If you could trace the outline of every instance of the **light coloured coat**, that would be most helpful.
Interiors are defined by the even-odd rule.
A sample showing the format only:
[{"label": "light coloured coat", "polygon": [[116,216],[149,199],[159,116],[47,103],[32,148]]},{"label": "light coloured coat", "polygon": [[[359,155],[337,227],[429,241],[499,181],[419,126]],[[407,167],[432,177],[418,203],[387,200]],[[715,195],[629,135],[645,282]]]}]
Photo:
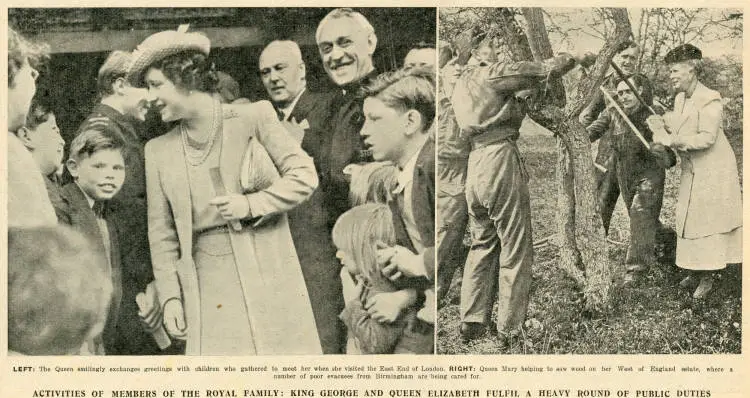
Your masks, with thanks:
[{"label": "light coloured coat", "polygon": [[[318,179],[312,160],[286,132],[268,101],[250,104],[223,105],[223,129],[220,159],[220,171],[228,193],[242,193],[247,198],[253,223],[246,222],[240,233],[230,229],[231,242],[258,355],[321,354],[321,348],[307,292],[285,213],[307,199],[317,187]],[[149,236],[155,281],[161,304],[173,298],[182,298],[187,324],[186,355],[201,355],[200,334],[201,327],[221,329],[222,325],[201,325],[199,284],[193,257],[193,238],[192,209],[187,167],[179,128],[149,142],[145,149],[148,200]],[[247,175],[269,163],[269,156],[275,166],[270,184],[257,191],[247,184]],[[248,150],[254,139],[266,150],[261,152]]]},{"label": "light coloured coat", "polygon": [[698,83],[691,97],[687,100],[684,92],[677,94],[673,113],[665,115],[667,127],[674,137],[671,147],[680,155],[682,171],[676,211],[676,231],[678,236],[689,239],[695,239],[717,234],[728,232],[742,225],[742,208],[740,187],[735,155],[724,133],[722,125],[723,109],[720,93]]}]

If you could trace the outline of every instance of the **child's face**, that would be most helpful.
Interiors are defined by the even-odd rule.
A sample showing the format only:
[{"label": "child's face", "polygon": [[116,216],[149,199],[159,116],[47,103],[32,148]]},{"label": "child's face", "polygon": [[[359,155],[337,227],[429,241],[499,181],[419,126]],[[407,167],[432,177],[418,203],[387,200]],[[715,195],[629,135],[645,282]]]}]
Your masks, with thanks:
[{"label": "child's face", "polygon": [[336,251],[336,256],[340,262],[347,270],[350,274],[354,275],[358,275],[359,271],[349,255],[341,250]]},{"label": "child's face", "polygon": [[405,133],[409,121],[405,113],[390,107],[385,103],[376,97],[369,97],[364,100],[363,109],[365,116],[365,121],[360,133],[365,143],[372,152],[374,160],[381,161],[387,160],[397,162],[402,158],[404,147],[408,137]]},{"label": "child's face", "polygon": [[68,164],[69,171],[80,187],[84,192],[92,198],[98,200],[110,200],[121,188],[125,178],[125,168],[123,156],[119,149],[105,149],[96,152],[90,156],[84,157],[78,161],[70,160]]},{"label": "child's face", "polygon": [[61,164],[63,158],[64,142],[56,122],[55,116],[50,114],[48,120],[40,124],[34,129],[28,129],[27,135],[29,143],[32,147],[32,153],[40,168],[44,175],[49,175],[55,172]]}]

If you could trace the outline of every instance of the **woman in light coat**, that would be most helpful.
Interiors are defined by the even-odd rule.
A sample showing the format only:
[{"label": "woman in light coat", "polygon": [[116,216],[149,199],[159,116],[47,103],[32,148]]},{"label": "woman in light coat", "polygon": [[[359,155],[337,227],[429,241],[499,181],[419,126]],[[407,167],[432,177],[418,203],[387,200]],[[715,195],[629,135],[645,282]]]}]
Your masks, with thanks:
[{"label": "woman in light coat", "polygon": [[676,263],[681,268],[694,271],[679,284],[684,287],[691,286],[694,279],[701,279],[693,295],[697,299],[704,298],[713,288],[712,271],[724,269],[728,263],[742,263],[742,212],[741,193],[735,155],[723,131],[722,125],[723,109],[720,93],[706,87],[698,80],[701,64],[701,51],[692,45],[684,44],[667,53],[665,61],[670,66],[670,80],[677,93],[673,111],[663,117],[653,116],[649,118],[649,125],[655,133],[654,141],[673,148],[680,156],[682,169],[676,213],[677,251]]},{"label": "woman in light coat", "polygon": [[288,134],[268,102],[234,105],[222,104],[213,95],[217,79],[215,71],[207,59],[211,43],[203,34],[167,31],[149,36],[134,52],[128,78],[132,85],[148,87],[150,99],[160,112],[164,121],[181,121],[172,131],[149,142],[145,148],[150,246],[156,285],[167,331],[173,337],[187,340],[187,355],[248,355],[321,354],[321,348],[309,300],[285,213],[309,197],[318,183],[312,160]]}]

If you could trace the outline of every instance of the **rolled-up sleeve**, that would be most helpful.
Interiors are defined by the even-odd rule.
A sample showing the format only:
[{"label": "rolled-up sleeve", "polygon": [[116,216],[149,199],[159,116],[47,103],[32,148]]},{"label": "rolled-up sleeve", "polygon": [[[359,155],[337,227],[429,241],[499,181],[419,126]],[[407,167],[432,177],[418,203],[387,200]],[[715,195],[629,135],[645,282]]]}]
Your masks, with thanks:
[{"label": "rolled-up sleeve", "polygon": [[510,63],[498,62],[493,64],[488,67],[488,75],[487,79],[495,91],[500,92],[504,92],[515,91],[534,87],[538,80],[548,76],[553,77],[559,77],[571,70],[575,65],[575,60],[571,55],[564,53],[541,62],[526,61]]}]

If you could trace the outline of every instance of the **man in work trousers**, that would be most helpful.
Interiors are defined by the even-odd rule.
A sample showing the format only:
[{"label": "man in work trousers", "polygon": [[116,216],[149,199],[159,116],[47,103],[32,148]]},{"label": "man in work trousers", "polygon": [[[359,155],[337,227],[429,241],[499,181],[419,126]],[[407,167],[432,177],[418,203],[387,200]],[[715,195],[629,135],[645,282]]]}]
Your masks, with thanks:
[{"label": "man in work trousers", "polygon": [[472,149],[469,156],[465,190],[469,214],[469,227],[471,234],[471,247],[465,266],[461,291],[461,335],[465,342],[481,336],[490,322],[494,298],[498,293],[498,315],[497,329],[500,333],[501,344],[507,344],[507,337],[522,326],[528,306],[533,259],[530,198],[527,184],[528,180],[516,142],[519,135],[519,128],[525,115],[522,105],[513,94],[517,91],[534,87],[547,76],[558,77],[572,69],[578,61],[570,55],[564,54],[543,62],[487,63],[467,67],[456,81],[451,97],[456,119],[463,132],[469,136]]}]

